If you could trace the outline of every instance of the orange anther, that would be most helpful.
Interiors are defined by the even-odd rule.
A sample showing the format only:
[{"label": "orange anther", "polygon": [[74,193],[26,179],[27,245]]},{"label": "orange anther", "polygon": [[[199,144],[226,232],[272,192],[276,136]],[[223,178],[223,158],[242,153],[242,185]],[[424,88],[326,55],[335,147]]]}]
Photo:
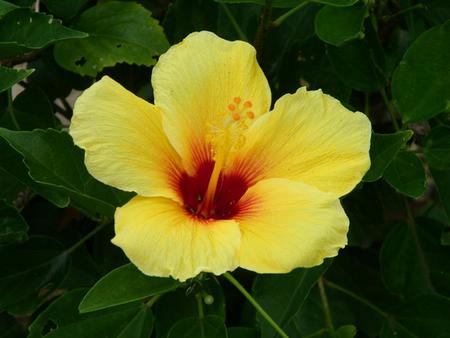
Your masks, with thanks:
[{"label": "orange anther", "polygon": [[247,114],[248,118],[253,119],[255,116],[253,112],[251,111],[249,111],[245,114]]},{"label": "orange anther", "polygon": [[233,111],[232,116],[233,120],[236,121],[240,120],[240,115],[238,113],[234,112]]},{"label": "orange anther", "polygon": [[241,102],[241,98],[240,97],[236,97],[232,100],[237,104],[239,104]]},{"label": "orange anther", "polygon": [[229,103],[228,108],[230,111],[234,111],[236,109],[235,105],[231,104],[230,105]]},{"label": "orange anther", "polygon": [[250,101],[246,101],[244,104],[245,107],[247,108],[251,108],[252,106],[252,102]]}]

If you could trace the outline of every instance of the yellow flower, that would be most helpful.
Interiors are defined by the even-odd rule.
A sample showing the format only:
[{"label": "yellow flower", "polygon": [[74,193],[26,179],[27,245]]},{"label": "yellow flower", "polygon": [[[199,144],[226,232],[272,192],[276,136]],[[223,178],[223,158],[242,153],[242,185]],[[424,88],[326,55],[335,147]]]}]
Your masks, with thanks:
[{"label": "yellow flower", "polygon": [[286,273],[297,267],[310,267],[320,264],[324,258],[334,256],[347,242],[348,220],[339,202],[339,197],[351,191],[370,166],[368,153],[371,130],[370,124],[365,115],[347,110],[335,99],[318,91],[308,91],[304,88],[280,98],[270,113],[271,93],[266,78],[257,63],[253,46],[241,41],[226,41],[209,32],[198,32],[190,35],[161,56],[152,73],[155,105],[142,100],[106,76],[87,90],[76,102],[70,132],[76,144],[85,150],[85,163],[91,174],[101,181],[124,190],[137,192],[137,196],[116,211],[114,244],[122,248],[130,260],[146,275],[170,276],[183,281],[203,271],[218,275],[240,266],[261,273]]}]

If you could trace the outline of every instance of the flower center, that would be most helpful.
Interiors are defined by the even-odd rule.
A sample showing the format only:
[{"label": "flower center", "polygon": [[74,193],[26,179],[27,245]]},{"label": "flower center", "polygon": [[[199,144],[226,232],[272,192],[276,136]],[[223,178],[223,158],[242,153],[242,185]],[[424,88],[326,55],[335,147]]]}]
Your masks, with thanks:
[{"label": "flower center", "polygon": [[181,176],[178,182],[178,188],[184,203],[184,206],[189,213],[198,218],[207,220],[210,219],[232,219],[239,211],[237,203],[248,189],[248,181],[242,176],[235,174],[226,175],[220,174],[218,180],[214,195],[206,207],[205,201],[207,190],[210,184],[215,165],[214,161],[208,161],[201,164],[197,172],[194,176],[190,176],[185,173]]},{"label": "flower center", "polygon": [[[244,132],[255,118],[255,114],[251,109],[253,105],[250,100],[243,100],[239,97],[235,97],[232,102],[228,104],[227,109],[215,115],[214,118],[207,123],[207,129],[206,140],[210,146],[213,161],[207,162],[200,167],[196,176],[190,177],[183,182],[186,186],[185,192],[183,196],[187,209],[193,214],[205,219],[214,218],[225,219],[231,217],[235,214],[234,206],[240,198],[244,194],[248,187],[246,180],[242,177],[230,175],[226,176],[222,175],[222,170],[227,164],[230,154],[236,151],[244,145],[245,141],[245,137]],[[196,196],[193,198],[192,193],[189,189],[195,192]]]}]

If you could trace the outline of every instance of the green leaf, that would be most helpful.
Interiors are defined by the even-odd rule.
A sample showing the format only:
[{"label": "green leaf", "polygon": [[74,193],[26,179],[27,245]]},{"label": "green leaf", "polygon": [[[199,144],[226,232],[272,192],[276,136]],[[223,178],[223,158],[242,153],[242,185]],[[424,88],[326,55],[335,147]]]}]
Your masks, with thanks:
[{"label": "green leaf", "polygon": [[181,320],[175,324],[169,332],[167,337],[170,338],[227,338],[227,331],[222,318],[217,316],[208,315],[201,319],[197,317],[187,318]]},{"label": "green leaf", "polygon": [[[272,0],[272,6],[275,7],[286,8],[295,7],[305,2],[313,2],[338,7],[343,7],[350,6],[356,3],[359,0],[310,0],[312,1],[304,0]],[[260,5],[264,5],[266,0],[214,0],[218,2],[235,4],[240,3],[252,3]]]},{"label": "green leaf", "polygon": [[335,333],[336,334],[336,338],[352,338],[356,336],[357,331],[355,326],[353,325],[345,325],[338,328]]},{"label": "green leaf", "polygon": [[426,180],[425,171],[422,163],[415,153],[401,150],[385,170],[383,177],[392,187],[400,193],[413,198],[418,198],[426,191]]},{"label": "green leaf", "polygon": [[422,296],[403,304],[391,317],[386,320],[380,333],[380,338],[400,338],[423,337],[448,337],[450,334],[450,321],[447,319],[450,312],[450,299],[439,295],[430,294]]},{"label": "green leaf", "polygon": [[30,75],[34,70],[32,69],[19,69],[21,70],[10,68],[4,67],[0,65],[0,92],[1,92],[11,87],[15,84],[21,81]]},{"label": "green leaf", "polygon": [[21,8],[12,11],[5,15],[0,22],[0,44],[12,44],[33,49],[39,49],[61,40],[85,38],[88,34],[78,31],[63,26],[59,20],[53,19],[53,17],[40,13],[32,12],[28,9]]},{"label": "green leaf", "polygon": [[94,76],[105,67],[113,66],[121,62],[140,65],[151,66],[155,64],[155,57],[166,51],[168,43],[161,28],[156,20],[152,18],[151,13],[139,4],[131,2],[110,1],[103,4],[97,5],[85,11],[75,23],[74,28],[87,32],[90,36],[85,39],[61,42],[56,45],[54,53],[56,61],[63,67],[71,71],[84,75]]},{"label": "green leaf", "polygon": [[225,319],[225,304],[223,292],[221,286],[216,279],[210,279],[204,280],[193,288],[179,288],[172,292],[163,295],[156,304],[155,317],[155,324],[157,337],[166,337],[173,326],[178,322],[186,318],[195,317],[198,319],[198,306],[196,297],[197,293],[201,293],[203,297],[207,294],[212,297],[212,302],[205,303],[203,300],[203,308],[205,316],[211,315],[222,318],[222,323]]},{"label": "green leaf", "polygon": [[365,92],[373,92],[379,90],[384,84],[384,80],[376,59],[375,53],[369,46],[365,40],[355,40],[338,47],[332,46],[328,46],[327,51],[329,59],[341,81],[348,86],[354,89]]},{"label": "green leaf", "polygon": [[[296,269],[288,274],[272,274],[258,275],[255,280],[253,287],[253,293],[254,297],[267,312],[282,328],[287,326],[301,307],[311,289],[318,279],[328,268],[331,264],[332,260],[328,258],[322,265],[312,268],[307,269],[303,268]],[[273,337],[277,334],[273,329],[262,317],[259,318],[261,329],[261,338]]]},{"label": "green leaf", "polygon": [[24,219],[16,209],[11,206],[0,200],[0,244],[12,242],[18,242],[26,240],[28,236],[27,235],[28,225]]},{"label": "green leaf", "polygon": [[19,7],[15,5],[6,1],[0,0],[0,17],[13,10],[18,8]]},{"label": "green leaf", "polygon": [[83,289],[76,289],[62,296],[55,301],[38,316],[29,328],[30,333],[28,338],[62,338],[85,337],[96,337],[125,338],[133,337],[140,338],[146,338],[150,336],[153,324],[153,319],[151,311],[145,304],[138,302],[131,303],[87,314],[78,314],[78,305],[87,290]]},{"label": "green leaf", "polygon": [[437,169],[442,170],[450,169],[450,127],[444,126],[440,126],[433,128],[427,137],[424,148],[424,153],[429,165],[433,168]]},{"label": "green leaf", "polygon": [[11,189],[17,193],[28,187],[32,188],[37,193],[44,197],[60,208],[66,207],[69,203],[68,197],[61,194],[50,187],[42,185],[32,180],[28,174],[28,170],[24,163],[21,155],[17,152],[4,140],[0,136],[0,173],[2,178],[9,181],[11,185]]},{"label": "green leaf", "polygon": [[43,302],[46,296],[52,292],[61,282],[67,273],[69,263],[67,255],[64,253],[62,245],[57,241],[51,238],[45,237],[31,237],[28,241],[20,244],[11,244],[0,247],[0,264],[2,268],[0,271],[0,309],[5,309],[9,310],[19,303],[26,302],[32,310]]},{"label": "green leaf", "polygon": [[411,298],[425,292],[430,292],[434,290],[430,280],[429,269],[427,265],[423,251],[417,235],[417,230],[415,225],[400,224],[392,230],[384,240],[380,253],[380,262],[383,281],[389,291],[396,294]]},{"label": "green leaf", "polygon": [[448,220],[450,221],[450,170],[441,170],[430,168],[430,171],[437,188],[439,195],[441,201],[447,215]]},{"label": "green leaf", "polygon": [[66,133],[50,129],[46,130],[22,131],[16,132],[0,128],[0,137],[4,138],[11,146],[23,156],[26,164],[30,171],[30,176],[37,182],[42,184],[70,197],[73,204],[92,217],[96,217],[100,214],[112,217],[116,207],[120,206],[128,200],[131,195],[102,184],[93,178],[87,171],[83,162],[83,151],[75,146],[70,136]]},{"label": "green leaf", "polygon": [[448,61],[450,57],[450,21],[442,25],[434,27],[419,36],[409,48],[394,73],[392,83],[392,93],[395,104],[402,116],[404,122],[411,122],[425,120],[450,109],[450,64]]},{"label": "green leaf", "polygon": [[229,327],[227,331],[228,335],[228,338],[258,338],[259,334],[257,330],[253,328],[245,327]]},{"label": "green leaf", "polygon": [[401,131],[391,134],[383,134],[373,133],[371,139],[370,155],[371,161],[371,167],[362,180],[369,182],[375,181],[382,177],[384,172],[401,148],[405,146],[406,142],[410,139],[413,134],[413,132],[409,130],[405,131]]},{"label": "green leaf", "polygon": [[55,127],[55,122],[52,105],[44,92],[39,88],[30,86],[19,94],[14,100],[12,106],[15,122],[11,118],[11,114],[4,114],[3,118],[0,119],[0,125],[9,129],[14,129],[17,123],[21,130],[32,130],[38,128],[44,128]]},{"label": "green leaf", "polygon": [[41,0],[46,6],[51,13],[65,20],[68,20],[74,17],[79,11],[89,0],[66,0],[62,1],[58,0]]},{"label": "green leaf", "polygon": [[350,7],[337,8],[329,5],[323,7],[317,14],[315,20],[315,30],[318,37],[325,42],[338,47],[346,42],[363,37],[364,25],[363,27],[364,20],[367,15],[367,8],[364,3],[360,2]]},{"label": "green leaf", "polygon": [[162,294],[175,289],[180,286],[179,282],[170,278],[163,278],[146,276],[136,268],[133,264],[129,263],[112,271],[102,278],[91,288],[83,299],[79,307],[81,313],[94,311],[143,299],[147,297]]}]

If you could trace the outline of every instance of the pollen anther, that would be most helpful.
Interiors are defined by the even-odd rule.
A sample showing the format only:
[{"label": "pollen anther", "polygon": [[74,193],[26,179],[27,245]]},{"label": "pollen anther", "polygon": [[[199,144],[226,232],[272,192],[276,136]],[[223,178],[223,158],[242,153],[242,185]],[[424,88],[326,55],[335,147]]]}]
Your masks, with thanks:
[{"label": "pollen anther", "polygon": [[241,118],[239,113],[233,112],[232,115],[233,120],[236,121],[240,120],[240,118]]},{"label": "pollen anther", "polygon": [[233,101],[237,104],[239,104],[241,102],[241,98],[239,97],[235,97]]},{"label": "pollen anther", "polygon": [[247,113],[246,113],[248,118],[253,119],[254,119],[255,116],[253,112],[251,111],[247,111]]},{"label": "pollen anther", "polygon": [[251,108],[252,106],[252,102],[250,101],[246,101],[244,104],[245,107],[247,108]]},{"label": "pollen anther", "polygon": [[230,104],[229,103],[228,108],[230,111],[234,111],[236,108],[236,106],[232,104]]}]

